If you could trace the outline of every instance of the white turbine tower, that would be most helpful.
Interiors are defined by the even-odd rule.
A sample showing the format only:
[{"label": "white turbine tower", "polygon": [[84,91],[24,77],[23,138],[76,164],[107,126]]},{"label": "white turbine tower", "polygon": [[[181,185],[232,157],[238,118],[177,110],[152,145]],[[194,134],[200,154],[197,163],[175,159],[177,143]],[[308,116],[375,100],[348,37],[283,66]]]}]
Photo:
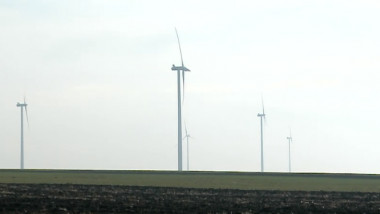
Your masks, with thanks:
[{"label": "white turbine tower", "polygon": [[177,71],[177,78],[178,108],[178,171],[182,171],[182,126],[181,99],[181,80],[180,82],[181,76],[181,72],[182,74],[183,86],[185,82],[185,72],[190,71],[189,69],[184,66],[180,42],[178,34],[177,29],[175,29],[177,37],[179,48],[181,60],[181,66],[175,66],[174,63],[171,69],[172,70]]},{"label": "white turbine tower", "polygon": [[291,151],[290,146],[292,142],[292,138],[291,131],[290,129],[290,136],[288,137],[287,138],[289,146],[289,172],[291,172]]},{"label": "white turbine tower", "polygon": [[186,139],[187,147],[187,171],[189,171],[189,138],[193,138],[188,134],[186,124],[185,122],[185,137],[183,139],[187,138]]},{"label": "white turbine tower", "polygon": [[23,119],[23,110],[25,107],[25,110],[28,126],[29,124],[28,120],[27,105],[25,101],[25,96],[24,98],[24,103],[20,103],[18,102],[16,106],[21,108],[21,154],[20,159],[21,157],[20,164],[20,168],[23,169],[24,169],[24,136]]},{"label": "white turbine tower", "polygon": [[258,113],[258,115],[256,116],[260,117],[261,134],[261,172],[264,172],[264,162],[263,145],[263,118],[265,121],[265,115],[263,98],[262,99],[262,113]]}]

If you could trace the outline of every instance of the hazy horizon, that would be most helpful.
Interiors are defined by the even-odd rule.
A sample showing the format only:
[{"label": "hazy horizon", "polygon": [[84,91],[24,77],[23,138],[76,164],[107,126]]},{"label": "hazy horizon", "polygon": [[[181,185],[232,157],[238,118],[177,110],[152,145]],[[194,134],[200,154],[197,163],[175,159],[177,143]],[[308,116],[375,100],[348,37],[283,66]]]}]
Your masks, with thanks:
[{"label": "hazy horizon", "polygon": [[[292,172],[323,172],[380,174],[380,145],[377,134],[380,129],[379,75],[380,63],[380,30],[378,26],[380,2],[374,0],[362,1],[251,1],[137,1],[71,0],[55,2],[47,1],[1,0],[0,5],[0,131],[0,168],[20,168],[20,109],[15,105],[26,97],[30,128],[25,123],[25,169],[120,169],[177,170],[177,109],[176,72],[171,70],[172,64],[180,65],[175,26],[179,33],[185,65],[191,70],[186,76],[186,96],[183,109],[183,118],[192,137],[190,144],[190,169],[204,171],[260,171],[260,121],[257,115],[261,110],[261,93],[264,98],[267,123],[264,127],[264,148],[265,172],[288,172],[288,129],[292,128]],[[183,147],[183,169],[186,170],[186,143]]]}]

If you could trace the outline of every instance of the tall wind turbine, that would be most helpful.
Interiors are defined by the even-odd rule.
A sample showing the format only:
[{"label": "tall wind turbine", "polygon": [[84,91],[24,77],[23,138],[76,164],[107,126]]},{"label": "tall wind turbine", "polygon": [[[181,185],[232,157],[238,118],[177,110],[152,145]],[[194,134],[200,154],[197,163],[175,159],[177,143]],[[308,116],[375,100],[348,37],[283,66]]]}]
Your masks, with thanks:
[{"label": "tall wind turbine", "polygon": [[178,108],[178,171],[182,171],[182,126],[181,99],[181,80],[180,82],[181,76],[181,72],[182,74],[183,85],[184,85],[185,77],[185,72],[191,71],[189,69],[184,66],[180,42],[178,34],[177,29],[175,29],[177,37],[179,48],[181,60],[181,66],[175,66],[173,63],[171,70],[177,71],[177,78]]},{"label": "tall wind turbine", "polygon": [[263,98],[262,99],[262,113],[258,113],[258,115],[256,116],[260,117],[261,134],[261,172],[264,172],[264,162],[263,145],[263,118],[265,121],[265,116],[266,116],[265,114]]},{"label": "tall wind turbine", "polygon": [[25,111],[28,125],[29,125],[28,118],[27,109],[27,105],[25,101],[25,96],[24,98],[24,103],[20,103],[18,102],[16,106],[21,108],[21,153],[20,168],[23,169],[24,169],[24,138],[23,117],[23,110],[25,107]]},{"label": "tall wind turbine", "polygon": [[289,146],[289,172],[291,172],[291,152],[290,147],[292,140],[291,129],[290,132],[290,136],[288,137],[287,138]]},{"label": "tall wind turbine", "polygon": [[189,138],[193,138],[188,134],[186,124],[185,122],[185,137],[183,139],[187,138],[186,139],[187,145],[187,169],[189,172]]}]

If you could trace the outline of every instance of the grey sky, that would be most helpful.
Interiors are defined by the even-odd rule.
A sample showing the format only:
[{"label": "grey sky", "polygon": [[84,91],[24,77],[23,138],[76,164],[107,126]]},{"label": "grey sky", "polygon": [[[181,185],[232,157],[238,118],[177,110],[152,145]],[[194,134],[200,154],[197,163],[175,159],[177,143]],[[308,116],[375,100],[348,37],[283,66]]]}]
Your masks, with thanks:
[{"label": "grey sky", "polygon": [[378,135],[380,128],[379,78],[380,60],[380,3],[376,1],[163,1],[42,1],[26,1],[0,0],[0,168],[19,168],[20,109],[15,106],[26,95],[31,128],[25,130],[25,168],[115,169],[177,169],[177,138],[176,73],[170,70],[172,64],[179,64],[180,60],[174,28],[178,27],[186,66],[193,71],[186,76],[186,95],[184,115],[190,134],[195,138],[191,140],[191,169],[198,170],[260,171],[259,112],[261,108],[260,95],[264,95],[267,117],[264,146],[266,171],[287,171],[287,138],[290,126],[293,132],[292,161],[294,171],[380,173],[380,144]]}]

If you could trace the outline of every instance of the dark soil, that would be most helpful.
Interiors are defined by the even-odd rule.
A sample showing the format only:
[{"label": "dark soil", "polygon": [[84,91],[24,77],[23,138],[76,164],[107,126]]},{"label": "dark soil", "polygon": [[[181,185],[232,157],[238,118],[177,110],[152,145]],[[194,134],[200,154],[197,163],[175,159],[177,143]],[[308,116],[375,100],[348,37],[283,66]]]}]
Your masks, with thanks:
[{"label": "dark soil", "polygon": [[380,193],[334,192],[276,191],[252,191],[217,189],[201,189],[179,188],[120,186],[85,185],[73,185],[67,184],[63,185],[43,184],[0,184],[0,213],[380,213]]}]

